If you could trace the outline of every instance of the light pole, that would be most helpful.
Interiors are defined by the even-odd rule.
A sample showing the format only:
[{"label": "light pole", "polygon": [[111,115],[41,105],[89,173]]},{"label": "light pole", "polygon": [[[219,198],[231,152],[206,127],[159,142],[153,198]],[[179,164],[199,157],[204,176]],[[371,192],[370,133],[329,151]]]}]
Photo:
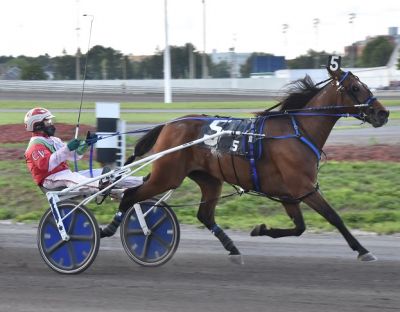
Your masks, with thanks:
[{"label": "light pole", "polygon": [[208,78],[208,69],[206,51],[206,7],[205,0],[202,0],[203,8],[203,44],[202,63],[202,78]]},{"label": "light pole", "polygon": [[351,27],[351,32],[350,38],[351,36],[350,43],[350,67],[354,67],[355,65],[356,50],[357,48],[355,44],[353,42],[354,25],[354,21],[356,17],[356,14],[354,13],[349,13],[349,23]]},{"label": "light pole", "polygon": [[168,5],[168,1],[166,0],[164,1],[165,11],[165,40],[164,61],[164,103],[172,103],[171,86],[171,70],[170,49],[168,39],[168,11],[167,9]]},{"label": "light pole", "polygon": [[318,68],[319,63],[318,46],[318,28],[320,23],[320,19],[318,18],[314,18],[313,21],[313,23],[315,31],[315,39],[316,41],[315,46],[316,51],[315,64],[315,68]]},{"label": "light pole", "polygon": [[76,76],[76,80],[80,80],[81,78],[81,68],[80,63],[81,51],[79,45],[80,47],[80,28],[79,15],[80,17],[79,10],[79,0],[76,0],[77,8],[77,26],[75,30],[76,30],[77,42],[77,47],[75,63]]},{"label": "light pole", "polygon": [[194,46],[190,43],[187,45],[188,49],[189,69],[188,75],[189,77],[189,79],[195,79],[196,75],[195,70],[195,63],[194,50]]},{"label": "light pole", "polygon": [[237,68],[235,51],[236,41],[236,34],[234,34],[233,37],[233,43],[231,48],[229,48],[230,54],[230,64],[231,78],[236,78],[238,77],[238,73]]},{"label": "light pole", "polygon": [[289,27],[289,25],[285,23],[286,24],[282,24],[282,31],[284,38],[284,55],[286,58],[287,50],[288,50],[287,47],[288,45],[287,34]]}]

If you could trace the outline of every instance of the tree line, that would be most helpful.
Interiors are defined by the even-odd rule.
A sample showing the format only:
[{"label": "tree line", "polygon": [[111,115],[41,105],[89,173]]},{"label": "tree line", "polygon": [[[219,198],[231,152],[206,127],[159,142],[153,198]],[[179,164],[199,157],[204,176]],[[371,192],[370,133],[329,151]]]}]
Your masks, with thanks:
[{"label": "tree line", "polygon": [[[51,57],[47,54],[36,57],[20,56],[16,57],[8,56],[0,56],[0,64],[5,68],[18,68],[20,72],[19,78],[23,80],[43,80],[47,79],[66,80],[82,79],[86,69],[86,79],[90,80],[117,79],[163,79],[163,57],[164,51],[158,51],[153,55],[147,56],[140,59],[135,59],[109,47],[104,47],[100,45],[95,45],[86,54],[68,55],[65,51],[62,56]],[[202,78],[202,53],[196,50],[193,44],[188,43],[183,46],[170,46],[171,64],[171,75],[173,79]],[[362,52],[361,57],[355,58],[351,55],[343,57],[342,67],[374,67],[386,65],[395,46],[386,36],[380,36],[368,42]],[[296,69],[320,68],[326,64],[327,56],[333,53],[310,50],[305,54],[291,60],[286,61],[287,69]],[[209,78],[226,78],[231,77],[231,64],[225,60],[216,64],[212,62],[210,55],[206,55],[206,60]],[[253,52],[239,70],[242,77],[249,77],[251,72],[253,59],[258,56],[271,54]],[[399,59],[398,68],[400,63]]]}]

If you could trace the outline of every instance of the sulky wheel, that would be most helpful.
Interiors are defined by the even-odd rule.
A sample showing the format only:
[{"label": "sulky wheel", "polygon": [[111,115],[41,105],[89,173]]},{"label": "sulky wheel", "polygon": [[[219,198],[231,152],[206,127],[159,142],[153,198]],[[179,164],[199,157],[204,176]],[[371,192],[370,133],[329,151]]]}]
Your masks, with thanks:
[{"label": "sulky wheel", "polygon": [[[81,206],[72,212],[67,218],[63,220],[66,231],[69,236],[69,241],[63,241],[57,228],[51,209],[48,209],[42,217],[38,227],[38,234],[37,241],[39,250],[42,257],[48,266],[57,272],[65,274],[73,274],[82,272],[88,268],[94,260],[98,253],[100,242],[100,237],[99,228],[96,220],[92,213],[85,207]],[[61,217],[72,211],[75,206],[75,203],[59,203],[58,206]]]},{"label": "sulky wheel", "polygon": [[[173,210],[166,203],[161,202],[148,213],[145,217],[146,224],[150,231],[150,235],[145,235],[138,220],[134,207],[130,208],[123,219],[121,227],[121,238],[124,249],[130,258],[135,262],[144,266],[158,266],[163,264],[170,260],[174,254],[179,244],[180,234],[180,227],[176,216]],[[147,200],[140,203],[143,215],[158,201],[154,200]]]}]

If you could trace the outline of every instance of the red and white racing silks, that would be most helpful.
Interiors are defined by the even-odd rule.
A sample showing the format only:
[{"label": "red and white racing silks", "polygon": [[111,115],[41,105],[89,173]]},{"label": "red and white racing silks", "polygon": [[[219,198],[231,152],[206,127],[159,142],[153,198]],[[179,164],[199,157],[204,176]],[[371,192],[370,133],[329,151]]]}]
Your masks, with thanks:
[{"label": "red and white racing silks", "polygon": [[[35,134],[30,140],[29,144],[25,153],[25,157],[28,168],[36,184],[45,186],[45,180],[51,181],[56,175],[58,181],[63,175],[68,180],[70,175],[73,174],[69,168],[66,160],[74,160],[74,152],[69,150],[66,144],[56,137],[46,137]],[[80,159],[82,156],[77,155]]]},{"label": "red and white racing silks", "polygon": [[[25,157],[28,168],[31,173],[35,183],[48,189],[52,189],[60,187],[71,187],[75,185],[89,180],[89,170],[76,172],[72,172],[69,168],[67,161],[74,161],[74,151],[70,151],[65,143],[62,142],[59,138],[55,137],[40,136],[40,134],[35,133],[31,139],[25,153]],[[131,188],[143,184],[143,177],[130,176],[120,181],[117,185],[120,188]],[[99,181],[87,182],[80,190],[98,188]],[[102,168],[92,170],[95,177],[101,174]],[[81,159],[83,155],[77,155],[77,159]]]}]

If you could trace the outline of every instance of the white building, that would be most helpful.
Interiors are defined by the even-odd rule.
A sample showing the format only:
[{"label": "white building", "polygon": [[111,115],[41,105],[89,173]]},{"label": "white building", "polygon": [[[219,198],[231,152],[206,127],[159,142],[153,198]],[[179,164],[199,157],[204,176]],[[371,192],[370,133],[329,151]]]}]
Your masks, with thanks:
[{"label": "white building", "polygon": [[231,71],[231,77],[241,77],[240,71],[240,67],[244,64],[245,64],[247,60],[251,55],[251,53],[238,53],[233,50],[235,49],[231,49],[231,51],[227,52],[218,52],[214,49],[212,52],[211,57],[212,62],[216,64],[220,63],[224,61],[228,63],[230,65]]}]

